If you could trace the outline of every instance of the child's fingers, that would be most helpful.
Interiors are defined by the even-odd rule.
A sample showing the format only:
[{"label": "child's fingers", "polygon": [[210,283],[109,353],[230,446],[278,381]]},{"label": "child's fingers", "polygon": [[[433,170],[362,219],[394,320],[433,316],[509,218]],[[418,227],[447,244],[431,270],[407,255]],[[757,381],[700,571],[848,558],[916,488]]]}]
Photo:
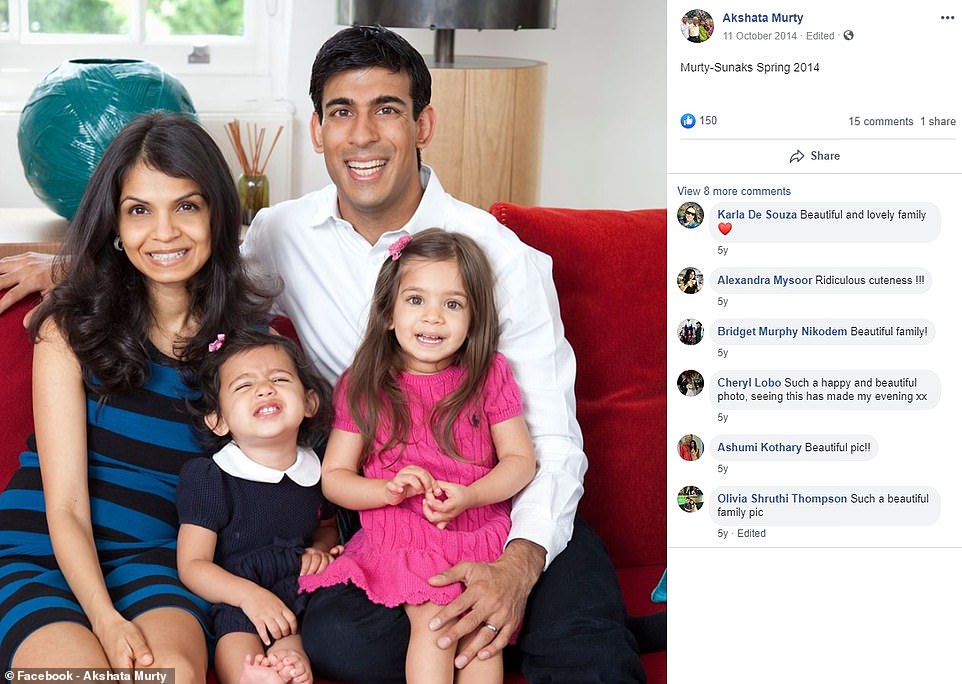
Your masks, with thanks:
[{"label": "child's fingers", "polygon": [[438,494],[440,493],[436,479],[426,470],[418,466],[407,466],[400,471],[399,475],[403,474],[414,477],[420,486],[421,492],[432,491]]},{"label": "child's fingers", "polygon": [[457,491],[449,486],[448,483],[440,482],[441,491],[444,493],[444,498],[425,496],[425,500],[433,511],[440,513],[449,513],[458,511],[459,503],[460,498]]},{"label": "child's fingers", "polygon": [[412,490],[412,493],[420,493],[425,490],[425,479],[419,473],[413,472],[408,473],[400,473],[397,479],[397,481],[403,484],[405,488]]},{"label": "child's fingers", "polygon": [[282,613],[282,617],[285,622],[286,631],[285,635],[296,634],[298,627],[297,619],[294,613],[289,609],[285,607],[284,611]]},{"label": "child's fingers", "polygon": [[425,499],[422,506],[423,514],[428,521],[437,525],[440,529],[444,529],[446,526],[448,521],[454,517],[446,512],[433,509],[427,500]]},{"label": "child's fingers", "polygon": [[304,576],[302,575],[317,574],[321,564],[319,556],[315,554],[303,556],[301,560],[301,566],[299,571],[299,575]]},{"label": "child's fingers", "polygon": [[265,622],[258,621],[255,625],[258,635],[262,642],[265,646],[269,646],[272,641],[272,637],[269,631]]},{"label": "child's fingers", "polygon": [[297,623],[296,618],[292,612],[285,607],[281,613],[266,622],[266,626],[271,636],[276,640],[289,635],[296,633],[297,627]]}]

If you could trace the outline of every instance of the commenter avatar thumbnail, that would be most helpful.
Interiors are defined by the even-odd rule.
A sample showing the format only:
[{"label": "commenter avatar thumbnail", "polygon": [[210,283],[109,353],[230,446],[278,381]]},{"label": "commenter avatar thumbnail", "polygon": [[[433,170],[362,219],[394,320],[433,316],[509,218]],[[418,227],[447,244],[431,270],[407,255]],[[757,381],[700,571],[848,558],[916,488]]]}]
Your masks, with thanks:
[{"label": "commenter avatar thumbnail", "polygon": [[688,485],[679,490],[676,500],[679,507],[685,512],[692,513],[698,510],[703,506],[704,500],[703,492],[697,487],[692,485]]}]

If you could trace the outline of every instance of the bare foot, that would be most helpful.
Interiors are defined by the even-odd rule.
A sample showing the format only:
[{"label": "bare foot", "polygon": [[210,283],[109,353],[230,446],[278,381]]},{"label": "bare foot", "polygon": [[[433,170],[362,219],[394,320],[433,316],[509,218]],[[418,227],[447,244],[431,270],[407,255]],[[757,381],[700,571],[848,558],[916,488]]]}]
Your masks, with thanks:
[{"label": "bare foot", "polygon": [[296,650],[285,649],[274,651],[270,654],[272,658],[277,658],[278,664],[278,674],[293,684],[312,684],[313,680],[312,672],[306,655]]},{"label": "bare foot", "polygon": [[286,678],[278,668],[281,663],[279,659],[272,655],[259,654],[252,656],[248,654],[244,659],[244,667],[239,680],[239,684],[286,684],[292,680],[289,666]]}]

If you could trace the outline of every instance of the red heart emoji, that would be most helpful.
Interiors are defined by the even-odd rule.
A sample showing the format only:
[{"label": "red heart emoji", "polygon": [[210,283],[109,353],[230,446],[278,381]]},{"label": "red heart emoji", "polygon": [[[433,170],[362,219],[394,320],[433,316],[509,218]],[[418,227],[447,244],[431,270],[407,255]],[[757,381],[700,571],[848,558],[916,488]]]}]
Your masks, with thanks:
[{"label": "red heart emoji", "polygon": [[718,226],[719,231],[724,235],[727,235],[732,229],[732,223],[719,223]]}]

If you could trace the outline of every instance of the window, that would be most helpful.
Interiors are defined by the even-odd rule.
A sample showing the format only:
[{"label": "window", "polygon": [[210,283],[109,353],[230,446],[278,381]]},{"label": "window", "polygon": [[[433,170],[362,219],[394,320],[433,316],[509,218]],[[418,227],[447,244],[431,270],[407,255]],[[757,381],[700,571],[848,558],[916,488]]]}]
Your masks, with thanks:
[{"label": "window", "polygon": [[[130,19],[142,20],[145,35],[149,38],[192,35],[242,36],[244,31],[244,0],[146,0],[146,4],[120,0],[13,0],[23,20],[19,26],[24,35],[35,36],[63,34],[126,35],[137,22]],[[0,7],[9,31],[9,0],[2,0]]]},{"label": "window", "polygon": [[0,0],[0,63],[7,74],[22,71],[48,71],[63,60],[81,57],[148,59],[177,75],[216,74],[268,74],[270,67],[270,22],[265,20],[277,13],[280,0]]}]

